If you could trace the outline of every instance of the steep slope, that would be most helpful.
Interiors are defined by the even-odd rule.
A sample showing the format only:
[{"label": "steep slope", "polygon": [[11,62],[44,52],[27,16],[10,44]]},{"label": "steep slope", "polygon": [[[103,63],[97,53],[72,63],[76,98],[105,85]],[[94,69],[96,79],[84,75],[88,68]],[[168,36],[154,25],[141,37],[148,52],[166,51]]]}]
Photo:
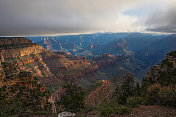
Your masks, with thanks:
[{"label": "steep slope", "polygon": [[21,71],[19,68],[14,65],[9,63],[3,62],[2,62],[0,66],[0,112],[0,116],[4,116],[23,115],[23,113],[27,112],[27,111],[32,114],[36,112],[37,111],[42,111],[55,112],[50,105],[52,105],[49,101],[51,97],[51,95],[49,91],[48,93],[46,86],[41,84],[40,83],[36,77],[30,72],[25,71]]},{"label": "steep slope", "polygon": [[102,101],[110,99],[110,96],[111,98],[113,92],[115,89],[114,83],[113,85],[111,82],[110,82],[106,80],[103,80],[103,84],[98,87],[93,91],[89,94],[85,100],[85,103],[88,107],[88,105],[91,106],[96,106],[100,104],[101,104]]}]

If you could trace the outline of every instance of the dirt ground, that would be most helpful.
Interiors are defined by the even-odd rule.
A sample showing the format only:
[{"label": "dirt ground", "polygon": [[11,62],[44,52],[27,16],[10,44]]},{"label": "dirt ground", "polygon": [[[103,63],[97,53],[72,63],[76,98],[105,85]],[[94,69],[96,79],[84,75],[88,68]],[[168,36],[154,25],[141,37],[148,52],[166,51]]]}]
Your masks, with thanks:
[{"label": "dirt ground", "polygon": [[[135,108],[133,109],[131,113],[127,114],[119,115],[113,115],[107,117],[176,117],[176,108],[167,107],[163,106],[139,106],[141,107]],[[100,113],[97,111],[93,111],[92,114],[88,115],[84,114],[80,117],[101,117]],[[44,116],[32,116],[35,117],[57,117],[57,113],[56,115]],[[81,116],[77,116],[75,117],[79,117]]]},{"label": "dirt ground", "polygon": [[133,109],[133,111],[131,113],[123,115],[113,115],[109,117],[176,117],[176,108],[167,107],[161,106],[141,106],[138,108]]}]

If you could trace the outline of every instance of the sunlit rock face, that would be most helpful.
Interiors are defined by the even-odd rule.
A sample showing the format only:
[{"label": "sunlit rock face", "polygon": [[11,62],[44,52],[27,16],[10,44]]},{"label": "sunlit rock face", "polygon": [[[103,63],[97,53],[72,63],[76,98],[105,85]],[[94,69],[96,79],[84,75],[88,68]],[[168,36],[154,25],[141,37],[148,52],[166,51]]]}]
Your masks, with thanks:
[{"label": "sunlit rock face", "polygon": [[38,54],[42,53],[46,51],[43,47],[38,44],[32,43],[32,41],[28,39],[24,38],[0,38],[0,49],[1,57],[7,58],[14,57],[29,55],[34,54]]},{"label": "sunlit rock face", "polygon": [[[91,73],[96,71],[99,67],[90,60],[82,57],[77,57],[69,55],[62,55],[54,53],[45,49],[41,46],[38,44],[34,43],[30,40],[26,38],[13,38],[9,37],[11,38],[0,38],[0,51],[1,61],[4,62],[8,62],[12,63],[16,65],[22,70],[24,70],[32,72],[35,76],[44,77],[53,77],[58,78],[62,80],[73,80]],[[70,56],[67,59],[66,56]]]}]

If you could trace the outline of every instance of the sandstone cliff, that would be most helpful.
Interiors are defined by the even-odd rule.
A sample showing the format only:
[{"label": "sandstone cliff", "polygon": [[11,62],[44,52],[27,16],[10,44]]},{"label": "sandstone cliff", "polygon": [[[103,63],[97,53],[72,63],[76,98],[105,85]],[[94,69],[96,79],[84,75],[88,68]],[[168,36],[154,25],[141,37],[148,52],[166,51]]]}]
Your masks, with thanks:
[{"label": "sandstone cliff", "polygon": [[39,54],[47,51],[41,46],[37,44],[33,43],[29,39],[23,38],[0,38],[0,51],[1,59],[4,58],[16,57],[34,54]]},{"label": "sandstone cliff", "polygon": [[1,47],[3,45],[13,45],[11,44],[15,45],[14,44],[20,45],[18,44],[32,44],[32,41],[24,37],[1,37],[0,39],[0,43]]},{"label": "sandstone cliff", "polygon": [[59,55],[49,51],[45,49],[41,46],[37,44],[33,43],[29,39],[23,38],[0,38],[0,51],[1,61],[9,62],[14,64],[16,65],[22,70],[30,71],[31,72],[35,75],[41,77],[49,78],[53,77],[57,78],[61,80],[74,80],[81,77],[96,71],[98,68],[98,66],[88,59],[86,59],[82,57],[75,57],[70,55],[70,56],[66,54],[64,55]]}]

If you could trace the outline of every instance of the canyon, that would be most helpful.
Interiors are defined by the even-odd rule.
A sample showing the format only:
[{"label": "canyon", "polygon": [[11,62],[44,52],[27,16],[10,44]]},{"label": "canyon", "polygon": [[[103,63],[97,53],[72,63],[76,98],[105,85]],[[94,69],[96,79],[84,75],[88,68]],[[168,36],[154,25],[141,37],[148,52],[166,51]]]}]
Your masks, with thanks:
[{"label": "canyon", "polygon": [[[105,53],[101,50],[102,55],[94,56],[82,56],[74,55],[69,51],[54,51],[52,47],[48,45],[46,49],[40,45],[24,37],[0,37],[0,88],[5,91],[0,95],[6,96],[6,98],[11,100],[16,99],[21,99],[26,100],[19,103],[22,105],[28,104],[33,105],[37,103],[36,109],[44,110],[48,112],[56,113],[57,109],[57,102],[60,101],[61,97],[65,95],[65,90],[62,86],[66,83],[71,82],[82,87],[87,93],[85,97],[84,102],[86,106],[100,106],[104,102],[108,101],[112,101],[112,97],[117,85],[121,85],[122,81],[121,77],[125,74],[131,72],[135,77],[134,81],[140,81],[138,78],[142,77],[145,73],[148,67],[148,60],[145,61],[143,55],[148,59],[154,55],[152,54],[160,55],[160,53],[153,45],[150,46],[151,52],[145,48],[144,49],[145,54],[140,51],[136,52],[138,55],[134,54],[127,46],[129,41],[122,39],[122,43],[118,41],[111,49],[125,53],[125,55],[120,55]],[[161,61],[161,63],[151,67],[151,69],[143,80],[141,86],[146,87],[154,83],[159,83],[162,85],[171,85],[175,83],[176,55],[175,51],[171,51],[173,52],[168,53],[165,59]],[[175,48],[174,44],[172,44],[175,40],[175,35],[173,38],[172,35],[169,39],[170,41],[167,45],[171,45],[169,49],[161,53],[165,53],[167,51],[171,48]],[[91,44],[90,49],[96,48],[95,44]],[[33,108],[27,106],[25,110],[32,110]],[[59,48],[64,48],[63,44],[59,43]],[[161,56],[155,61],[151,61],[150,65],[155,63]],[[48,44],[48,39],[45,39],[45,44]],[[162,40],[162,44],[166,41]],[[11,104],[7,104],[5,105],[11,106]],[[168,37],[165,39],[168,41]],[[95,83],[100,83],[98,85]],[[34,99],[30,97],[35,97]],[[17,96],[18,94],[20,98]]]},{"label": "canyon", "polygon": [[[39,44],[45,48],[45,49],[54,51],[55,52],[64,52],[73,56],[84,56],[96,62],[98,62],[99,66],[101,63],[102,65],[109,64],[109,65],[105,67],[101,66],[99,70],[104,73],[110,77],[116,75],[127,72],[130,72],[134,74],[134,76],[140,80],[142,80],[142,79],[150,68],[150,66],[157,64],[164,58],[167,53],[176,49],[175,42],[176,44],[176,35],[174,34],[168,35],[170,34],[163,34],[141,33],[137,33],[133,32],[135,33],[100,33],[90,34],[70,35],[50,36],[28,37],[30,39],[34,42]],[[112,59],[106,60],[101,61],[97,59],[102,58],[104,54],[108,54],[112,56],[116,56],[116,58],[122,58],[122,62],[116,63],[116,60]],[[114,61],[113,63],[111,62]]]}]

